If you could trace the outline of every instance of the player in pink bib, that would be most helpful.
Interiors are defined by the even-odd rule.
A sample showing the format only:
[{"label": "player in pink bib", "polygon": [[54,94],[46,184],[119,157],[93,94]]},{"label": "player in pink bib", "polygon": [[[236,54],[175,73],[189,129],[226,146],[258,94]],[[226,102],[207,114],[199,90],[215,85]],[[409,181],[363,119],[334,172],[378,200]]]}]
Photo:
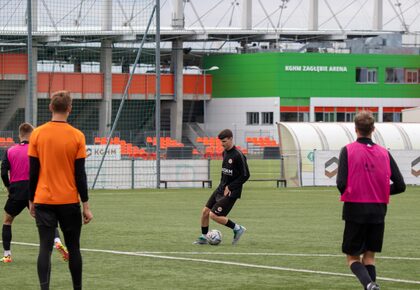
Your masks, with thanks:
[{"label": "player in pink bib", "polygon": [[405,192],[405,182],[396,163],[389,152],[383,147],[372,142],[372,134],[374,130],[374,117],[370,111],[360,111],[355,118],[355,128],[357,136],[357,140],[343,148],[340,153],[337,180],[337,186],[341,194],[341,199],[344,203],[342,217],[345,222],[342,250],[347,256],[347,262],[351,270],[359,280],[366,290],[376,290],[380,289],[376,281],[375,253],[382,250],[385,217],[390,195]]}]

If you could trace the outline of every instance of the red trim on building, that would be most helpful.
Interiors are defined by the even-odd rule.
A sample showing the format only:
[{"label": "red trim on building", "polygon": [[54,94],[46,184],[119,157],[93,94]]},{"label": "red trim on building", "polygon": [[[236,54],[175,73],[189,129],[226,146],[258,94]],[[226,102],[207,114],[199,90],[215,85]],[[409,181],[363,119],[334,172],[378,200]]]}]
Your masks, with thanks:
[{"label": "red trim on building", "polygon": [[280,108],[280,112],[284,113],[289,112],[308,112],[310,111],[310,107],[308,106],[281,106]]},{"label": "red trim on building", "polygon": [[391,113],[396,112],[400,112],[404,109],[409,108],[411,107],[384,107],[383,110],[384,113]]}]

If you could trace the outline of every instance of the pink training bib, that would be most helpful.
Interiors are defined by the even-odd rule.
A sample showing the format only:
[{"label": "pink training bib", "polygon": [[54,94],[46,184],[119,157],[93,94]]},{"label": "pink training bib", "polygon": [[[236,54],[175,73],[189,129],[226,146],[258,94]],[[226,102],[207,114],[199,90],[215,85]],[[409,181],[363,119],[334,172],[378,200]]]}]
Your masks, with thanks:
[{"label": "pink training bib", "polygon": [[356,141],[346,146],[348,155],[348,171],[347,186],[343,195],[341,195],[341,201],[347,202],[368,203],[389,203],[390,187],[390,178],[391,174],[389,154],[386,149],[379,145],[363,144]]},{"label": "pink training bib", "polygon": [[25,180],[29,180],[29,163],[28,148],[28,144],[22,143],[14,146],[8,149],[7,153],[7,157],[9,161],[11,169],[10,170],[10,181],[11,183]]}]

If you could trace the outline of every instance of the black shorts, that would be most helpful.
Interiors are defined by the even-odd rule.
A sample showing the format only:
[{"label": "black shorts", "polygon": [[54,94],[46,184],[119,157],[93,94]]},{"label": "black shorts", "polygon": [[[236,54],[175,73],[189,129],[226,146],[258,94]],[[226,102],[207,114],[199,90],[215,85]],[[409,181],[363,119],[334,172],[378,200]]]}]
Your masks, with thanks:
[{"label": "black shorts", "polygon": [[60,227],[63,232],[73,231],[81,228],[82,220],[80,204],[76,202],[76,204],[53,205],[45,204],[35,204],[35,215],[36,223],[38,227],[45,227],[56,228],[60,223]]},{"label": "black shorts", "polygon": [[343,253],[353,256],[358,256],[362,254],[367,251],[377,252],[381,252],[383,243],[384,231],[384,223],[374,224],[361,224],[348,221],[345,221],[345,227],[343,237],[342,249]]},{"label": "black shorts", "polygon": [[29,205],[29,204],[28,200],[16,200],[9,198],[8,199],[4,207],[5,212],[10,215],[10,216],[15,217],[21,213],[23,209],[27,208]]},{"label": "black shorts", "polygon": [[207,208],[211,209],[212,212],[218,216],[227,216],[233,207],[236,201],[236,198],[227,197],[222,194],[224,193],[219,193],[216,189],[210,197],[206,204]]}]

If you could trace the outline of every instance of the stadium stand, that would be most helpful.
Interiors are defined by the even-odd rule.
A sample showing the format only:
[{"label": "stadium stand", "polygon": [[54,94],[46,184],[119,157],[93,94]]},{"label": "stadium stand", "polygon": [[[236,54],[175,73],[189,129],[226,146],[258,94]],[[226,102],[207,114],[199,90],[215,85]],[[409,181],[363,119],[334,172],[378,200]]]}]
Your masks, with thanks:
[{"label": "stadium stand", "polygon": [[[197,143],[201,143],[203,146],[204,156],[205,158],[216,159],[222,159],[222,155],[224,149],[220,141],[217,137],[197,137],[196,140]],[[239,146],[235,146],[240,150],[246,155],[248,154],[248,150]]]},{"label": "stadium stand", "polygon": [[271,147],[278,146],[278,144],[275,140],[270,138],[271,137],[246,137],[246,141],[248,145],[263,147]]},{"label": "stadium stand", "polygon": [[278,148],[278,144],[275,140],[271,138],[266,136],[264,137],[260,136],[262,137],[246,137],[245,141],[246,139],[247,148],[250,153],[257,154],[261,154],[263,155],[263,159],[277,159],[281,158],[279,152],[277,155]]},{"label": "stadium stand", "polygon": [[[110,143],[112,145],[120,145],[121,149],[121,156],[124,158],[138,158],[146,160],[155,160],[156,158],[155,148],[157,144],[156,137],[147,136],[145,139],[146,148],[140,147],[124,140],[119,137],[115,137],[111,138]],[[162,158],[167,159],[191,159],[196,156],[200,158],[201,154],[196,148],[185,147],[184,144],[170,137],[160,137],[160,148],[163,152],[162,153]],[[100,137],[96,136],[94,139],[94,145],[107,145],[107,137]]]}]

